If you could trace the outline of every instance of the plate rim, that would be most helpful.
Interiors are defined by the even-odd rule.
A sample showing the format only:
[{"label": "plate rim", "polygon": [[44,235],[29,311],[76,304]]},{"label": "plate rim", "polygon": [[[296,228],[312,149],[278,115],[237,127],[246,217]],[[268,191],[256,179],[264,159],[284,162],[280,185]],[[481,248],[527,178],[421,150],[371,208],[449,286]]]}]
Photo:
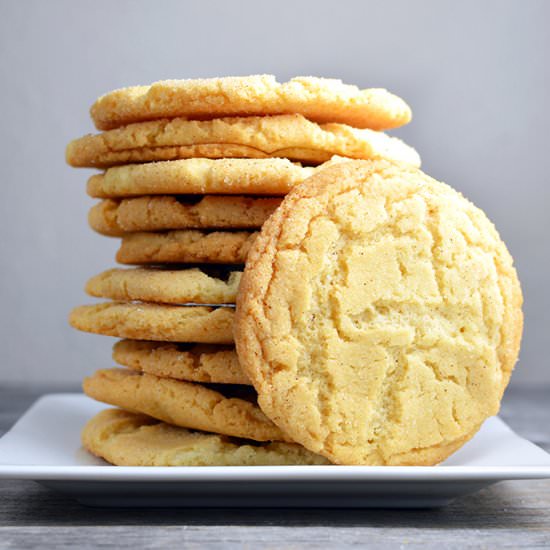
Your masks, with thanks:
[{"label": "plate rim", "polygon": [[105,466],[66,466],[0,465],[0,479],[10,479],[52,481],[92,481],[162,483],[167,482],[279,482],[283,481],[293,483],[321,481],[326,482],[424,482],[531,480],[550,478],[550,467],[539,467],[523,466],[519,467],[459,466],[318,466],[213,466],[143,467]]},{"label": "plate rim", "polygon": [[[277,466],[172,466],[168,467],[93,465],[73,465],[72,466],[0,464],[0,480],[73,481],[91,482],[95,481],[159,483],[172,482],[282,482],[294,483],[319,481],[328,482],[451,482],[469,481],[473,482],[490,481],[542,479],[550,478],[550,466],[369,466],[315,465]],[[81,397],[85,394],[75,392],[58,392],[41,395],[31,404],[10,429],[1,436],[0,440],[17,430],[18,425],[44,401],[56,398]],[[515,433],[501,418],[497,417],[504,426],[518,437],[536,445]]]}]

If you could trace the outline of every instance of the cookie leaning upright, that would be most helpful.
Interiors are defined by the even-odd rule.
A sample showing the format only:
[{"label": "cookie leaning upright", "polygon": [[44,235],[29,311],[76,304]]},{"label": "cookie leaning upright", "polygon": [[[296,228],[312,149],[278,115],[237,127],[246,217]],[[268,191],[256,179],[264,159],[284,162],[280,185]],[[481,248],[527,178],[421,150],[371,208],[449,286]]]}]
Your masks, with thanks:
[{"label": "cookie leaning upright", "polygon": [[263,228],[250,251],[238,294],[234,331],[239,361],[258,391],[261,409],[297,442],[335,462],[346,464],[436,464],[469,440],[486,418],[498,412],[500,401],[517,358],[522,329],[521,291],[510,255],[487,216],[453,189],[414,168],[383,161],[340,163],[325,170],[293,189]]}]

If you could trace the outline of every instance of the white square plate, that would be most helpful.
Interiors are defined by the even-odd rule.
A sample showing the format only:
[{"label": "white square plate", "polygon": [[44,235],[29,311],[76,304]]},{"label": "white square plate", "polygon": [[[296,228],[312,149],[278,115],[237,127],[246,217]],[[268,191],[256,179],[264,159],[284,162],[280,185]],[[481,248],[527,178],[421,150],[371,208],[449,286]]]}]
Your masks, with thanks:
[{"label": "white square plate", "polygon": [[84,504],[102,506],[200,506],[273,507],[283,506],[302,507],[428,507],[444,505],[456,497],[473,492],[500,480],[550,478],[550,455],[535,445],[515,434],[503,421],[496,417],[487,420],[477,435],[461,449],[441,465],[434,467],[301,466],[215,467],[115,467],[87,453],[80,445],[80,431],[87,420],[105,407],[81,394],[50,394],[39,399],[0,441],[0,479],[30,479],[75,498]]}]

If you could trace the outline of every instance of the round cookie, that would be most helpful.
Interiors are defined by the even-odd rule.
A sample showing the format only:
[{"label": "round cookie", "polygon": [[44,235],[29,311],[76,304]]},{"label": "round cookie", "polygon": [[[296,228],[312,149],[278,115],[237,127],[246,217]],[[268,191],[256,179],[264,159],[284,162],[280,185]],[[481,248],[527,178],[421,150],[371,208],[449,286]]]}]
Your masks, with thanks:
[{"label": "round cookie", "polygon": [[194,200],[189,197],[183,198],[172,196],[148,196],[119,200],[107,199],[93,206],[89,212],[88,221],[93,230],[107,236],[121,236],[130,232],[172,230],[205,228],[240,229],[259,228],[281,202],[281,198],[260,198],[240,196],[225,196],[207,195]]},{"label": "round cookie", "polygon": [[74,328],[87,332],[118,337],[144,340],[228,344],[233,343],[232,328],[234,313],[233,308],[223,307],[217,308],[201,306],[179,306],[145,303],[108,302],[99,304],[79,306],[73,309],[68,320]]},{"label": "round cookie", "polygon": [[83,389],[86,394],[96,400],[134,412],[141,413],[177,426],[259,441],[290,441],[288,437],[266,417],[254,401],[235,397],[227,397],[219,392],[199,384],[139,373],[131,370],[115,368],[96,371],[92,376],[84,379]]},{"label": "round cookie", "polygon": [[250,75],[252,76],[158,81],[149,86],[135,86],[112,91],[99,98],[91,108],[91,115],[97,128],[103,131],[131,123],[159,118],[186,117],[191,119],[274,114],[298,113],[316,122],[338,122],[361,128],[380,130],[398,127],[409,122],[411,118],[411,110],[403,100],[384,89],[360,89],[356,86],[344,84],[341,80],[315,77],[296,77],[285,83],[278,83],[273,75]]},{"label": "round cookie", "polygon": [[[94,198],[116,198],[146,195],[224,194],[285,195],[295,184],[299,183],[314,173],[318,168],[306,167],[283,158],[251,159],[224,159],[192,158],[188,159],[152,162],[144,164],[134,164],[110,167],[104,173],[91,176],[87,184],[87,193]],[[331,162],[342,160],[337,157]]]},{"label": "round cookie", "polygon": [[82,444],[89,452],[117,466],[250,466],[273,465],[316,465],[329,464],[325,458],[311,453],[299,445],[281,442],[259,443],[248,444],[222,435],[190,431],[184,428],[173,426],[144,415],[118,409],[105,409],[89,420],[82,432]]},{"label": "round cookie", "polygon": [[198,303],[203,304],[234,304],[242,272],[237,271],[230,271],[222,280],[223,273],[218,277],[214,274],[210,274],[201,269],[195,268],[176,270],[149,268],[121,269],[117,268],[108,270],[93,277],[86,283],[86,292],[91,296],[121,301],[139,301],[172,304]]},{"label": "round cookie", "polygon": [[139,232],[127,234],[122,238],[120,247],[116,255],[117,263],[133,265],[141,265],[165,263],[204,263],[241,264],[245,262],[249,250],[258,233],[241,231],[234,232],[222,231],[179,230],[164,232]]},{"label": "round cookie", "polygon": [[521,291],[510,255],[487,216],[456,191],[413,168],[382,161],[342,163],[329,168],[293,189],[266,224],[250,252],[239,290],[234,332],[239,361],[259,393],[259,404],[266,414],[297,442],[339,464],[429,465],[439,463],[472,436],[486,418],[498,412],[501,398],[518,355],[522,328]]},{"label": "round cookie", "polygon": [[316,164],[328,161],[334,155],[360,159],[383,158],[419,165],[421,161],[416,151],[398,139],[377,131],[353,128],[342,124],[329,124],[319,125],[306,119],[300,115],[280,115],[265,117],[228,118],[201,121],[178,118],[157,120],[133,124],[101,134],[85,136],[68,144],[66,151],[66,160],[73,167],[107,167],[120,164],[204,157],[213,159],[226,158],[257,158],[282,157],[297,161]]},{"label": "round cookie", "polygon": [[251,385],[240,365],[234,347],[200,344],[196,345],[128,340],[123,340],[116,343],[113,347],[113,360],[119,364],[135,370],[164,377],[195,382],[225,384],[232,384]]}]

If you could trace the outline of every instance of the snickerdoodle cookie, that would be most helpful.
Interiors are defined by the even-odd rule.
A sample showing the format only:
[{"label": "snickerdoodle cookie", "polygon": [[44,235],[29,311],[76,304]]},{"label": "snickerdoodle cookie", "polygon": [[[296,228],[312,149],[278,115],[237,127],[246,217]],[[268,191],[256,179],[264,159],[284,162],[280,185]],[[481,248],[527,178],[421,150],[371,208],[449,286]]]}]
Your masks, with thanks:
[{"label": "snickerdoodle cookie", "polygon": [[411,118],[411,110],[403,100],[384,89],[374,88],[362,89],[335,79],[301,76],[284,83],[278,83],[273,75],[250,75],[252,76],[158,81],[148,86],[134,86],[112,91],[99,98],[91,108],[91,115],[98,129],[107,130],[134,122],[160,118],[185,117],[192,119],[274,114],[298,113],[317,122],[339,122],[360,128],[368,128],[379,130],[398,127],[409,122]]},{"label": "snickerdoodle cookie", "polygon": [[229,345],[174,343],[132,340],[123,340],[116,343],[113,347],[113,360],[119,364],[135,370],[164,377],[195,382],[223,384],[236,384],[251,385],[249,380],[240,366],[234,347]]},{"label": "snickerdoodle cookie", "polygon": [[212,270],[201,268],[192,268],[175,270],[171,269],[149,268],[111,269],[92,277],[86,284],[86,292],[92,296],[120,301],[138,301],[171,304],[197,303],[202,304],[231,304],[235,303],[238,287],[242,273],[240,271],[216,270],[215,265]]},{"label": "snickerdoodle cookie", "polygon": [[231,158],[258,158],[281,157],[296,161],[317,164],[327,161],[334,155],[362,159],[386,158],[409,163],[416,166],[420,165],[420,159],[416,151],[397,138],[370,129],[359,129],[342,124],[330,123],[320,125],[296,114],[284,115],[217,119],[202,121],[179,118],[155,120],[133,124],[99,134],[85,136],[69,143],[66,150],[66,160],[73,167],[107,167],[122,164],[204,157],[212,159]]},{"label": "snickerdoodle cookie", "polygon": [[298,443],[340,464],[437,464],[471,437],[486,418],[498,412],[500,401],[518,355],[522,329],[521,290],[510,255],[494,227],[483,212],[450,187],[436,181],[414,167],[382,161],[372,162],[359,161],[338,164],[325,170],[293,189],[263,228],[250,253],[238,292],[235,337],[240,363],[258,391],[261,409]]},{"label": "snickerdoodle cookie", "polygon": [[89,420],[82,433],[82,441],[85,448],[93,454],[117,466],[236,466],[328,464],[327,460],[323,457],[313,454],[297,444],[278,442],[261,443],[257,442],[247,442],[222,435],[193,431],[162,422],[148,416],[119,409],[105,409]]},{"label": "snickerdoodle cookie", "polygon": [[245,396],[235,397],[231,395],[231,387],[221,392],[200,384],[160,377],[127,369],[115,368],[96,371],[93,375],[84,379],[83,386],[84,392],[93,399],[131,411],[141,413],[178,426],[260,441],[291,441],[288,437],[266,417],[257,405],[251,388],[240,386],[241,392],[249,390]]},{"label": "snickerdoodle cookie", "polygon": [[89,211],[88,220],[92,229],[106,236],[121,236],[130,232],[193,229],[251,229],[259,228],[281,202],[282,198],[261,198],[245,196],[223,196],[217,195],[195,196],[146,196],[119,200],[107,199],[93,206]]},{"label": "snickerdoodle cookie", "polygon": [[187,342],[228,344],[233,342],[232,328],[234,313],[233,308],[223,307],[185,306],[132,302],[112,302],[79,306],[72,310],[69,319],[71,326],[82,331],[123,338],[159,341]]}]

